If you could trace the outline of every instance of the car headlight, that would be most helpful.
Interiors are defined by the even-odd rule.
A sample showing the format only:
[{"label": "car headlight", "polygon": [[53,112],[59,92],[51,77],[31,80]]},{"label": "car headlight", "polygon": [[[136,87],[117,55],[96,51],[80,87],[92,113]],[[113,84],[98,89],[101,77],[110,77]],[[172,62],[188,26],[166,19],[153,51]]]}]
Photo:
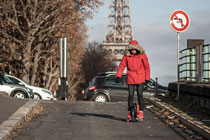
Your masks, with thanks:
[{"label": "car headlight", "polygon": [[52,95],[52,93],[48,91],[44,90],[42,90],[43,92],[47,94]]}]

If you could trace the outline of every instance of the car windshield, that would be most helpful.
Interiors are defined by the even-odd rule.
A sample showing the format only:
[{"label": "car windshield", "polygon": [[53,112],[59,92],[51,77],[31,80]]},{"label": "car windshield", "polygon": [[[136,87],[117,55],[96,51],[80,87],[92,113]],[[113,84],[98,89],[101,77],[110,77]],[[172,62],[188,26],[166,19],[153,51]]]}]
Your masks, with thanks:
[{"label": "car windshield", "polygon": [[29,85],[30,84],[25,81],[14,76],[7,75],[7,76],[13,83],[17,84],[21,83]]},{"label": "car windshield", "polygon": [[[21,79],[21,81],[28,85],[30,84],[25,81]],[[20,80],[19,78],[18,80]]]}]

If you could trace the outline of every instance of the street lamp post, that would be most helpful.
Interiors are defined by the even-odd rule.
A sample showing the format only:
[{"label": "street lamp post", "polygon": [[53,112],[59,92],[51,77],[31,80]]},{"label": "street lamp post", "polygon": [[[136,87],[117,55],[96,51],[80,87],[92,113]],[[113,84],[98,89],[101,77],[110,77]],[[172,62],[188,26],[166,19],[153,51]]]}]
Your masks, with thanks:
[{"label": "street lamp post", "polygon": [[65,100],[68,92],[68,81],[67,77],[68,73],[68,64],[67,66],[68,62],[67,47],[67,38],[60,38],[60,71],[59,86],[59,98],[63,100]]}]

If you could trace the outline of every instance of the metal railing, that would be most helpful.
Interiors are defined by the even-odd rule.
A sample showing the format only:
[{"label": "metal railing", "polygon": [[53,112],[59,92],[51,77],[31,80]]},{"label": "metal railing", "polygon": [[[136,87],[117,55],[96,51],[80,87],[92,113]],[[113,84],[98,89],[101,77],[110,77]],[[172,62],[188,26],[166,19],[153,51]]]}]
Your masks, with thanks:
[{"label": "metal railing", "polygon": [[196,79],[196,53],[195,49],[185,49],[180,51],[180,60],[179,73],[180,81],[195,81]]}]

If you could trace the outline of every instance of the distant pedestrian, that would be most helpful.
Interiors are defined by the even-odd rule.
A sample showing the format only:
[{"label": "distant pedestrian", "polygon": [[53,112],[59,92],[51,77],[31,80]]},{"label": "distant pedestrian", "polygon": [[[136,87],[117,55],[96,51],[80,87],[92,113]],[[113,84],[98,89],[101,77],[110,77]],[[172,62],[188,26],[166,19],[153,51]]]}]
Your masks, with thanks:
[{"label": "distant pedestrian", "polygon": [[144,85],[145,81],[147,83],[150,79],[150,67],[147,56],[144,50],[138,43],[136,40],[132,40],[129,44],[125,51],[125,55],[124,55],[118,68],[118,70],[116,76],[116,80],[118,83],[121,79],[122,74],[126,66],[127,68],[127,80],[129,96],[128,97],[128,114],[127,119],[130,120],[131,118],[131,110],[133,103],[134,92],[135,88],[136,88],[138,99],[138,107],[136,108],[139,108],[137,118],[142,119],[143,119],[144,115],[143,114],[144,108],[143,93]]}]

